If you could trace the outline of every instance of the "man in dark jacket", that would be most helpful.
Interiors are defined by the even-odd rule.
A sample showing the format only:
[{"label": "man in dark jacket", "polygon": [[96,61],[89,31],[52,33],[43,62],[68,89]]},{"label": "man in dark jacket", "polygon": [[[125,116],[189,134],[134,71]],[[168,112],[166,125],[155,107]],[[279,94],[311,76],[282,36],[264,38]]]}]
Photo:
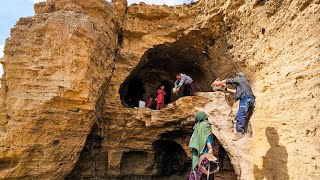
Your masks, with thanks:
[{"label": "man in dark jacket", "polygon": [[227,91],[235,94],[234,97],[235,101],[239,100],[240,98],[239,109],[236,116],[236,122],[237,120],[236,127],[237,133],[233,139],[235,141],[239,140],[240,139],[244,136],[244,127],[248,116],[250,111],[254,107],[255,101],[255,97],[248,82],[245,77],[245,74],[242,72],[238,72],[240,73],[236,73],[236,78],[232,78],[224,80],[220,82],[214,82],[214,85],[219,86],[219,85],[234,84],[236,85],[236,90],[232,89],[226,88]]}]

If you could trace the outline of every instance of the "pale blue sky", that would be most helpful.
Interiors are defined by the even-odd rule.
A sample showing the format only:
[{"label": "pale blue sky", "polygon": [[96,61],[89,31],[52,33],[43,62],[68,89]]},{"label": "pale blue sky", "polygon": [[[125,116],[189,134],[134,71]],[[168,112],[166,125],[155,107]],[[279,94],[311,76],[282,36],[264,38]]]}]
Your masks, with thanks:
[{"label": "pale blue sky", "polygon": [[[9,37],[10,35],[10,29],[14,26],[16,22],[20,17],[24,17],[33,16],[34,14],[33,6],[35,2],[44,1],[46,0],[0,0],[0,59],[3,55],[3,48],[5,43],[5,39]],[[135,3],[144,2],[147,4],[152,4],[161,5],[165,4],[170,5],[174,5],[186,3],[190,3],[192,1],[190,0],[128,0],[129,5],[130,4]],[[3,72],[2,67],[0,64],[0,78],[2,74]]]}]

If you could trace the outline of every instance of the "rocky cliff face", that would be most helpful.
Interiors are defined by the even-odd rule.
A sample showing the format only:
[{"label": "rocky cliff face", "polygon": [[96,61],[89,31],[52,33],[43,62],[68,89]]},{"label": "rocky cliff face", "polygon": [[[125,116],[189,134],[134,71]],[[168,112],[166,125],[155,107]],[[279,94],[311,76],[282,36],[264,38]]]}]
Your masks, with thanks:
[{"label": "rocky cliff face", "polygon": [[[126,1],[116,0],[111,3],[100,0],[51,0],[35,5],[36,16],[19,20],[5,46],[5,55],[1,62],[4,67],[1,91],[0,130],[0,178],[50,179],[64,179],[95,178],[100,179],[121,178],[125,179],[140,178],[177,179],[186,177],[190,161],[189,139],[192,132],[193,118],[196,111],[203,110],[208,114],[216,140],[215,152],[217,156],[218,148],[225,150],[225,164],[217,179],[264,179],[319,179],[319,157],[319,96],[320,72],[319,59],[320,45],[319,38],[320,2],[316,0],[282,0],[218,1],[202,0],[195,4],[171,7],[140,4],[127,7]],[[247,75],[257,99],[256,108],[250,120],[247,136],[236,142],[230,141],[234,131],[234,117],[238,105],[220,92],[210,93],[210,83],[217,78],[227,78],[237,71],[244,71]],[[165,102],[170,104],[160,112],[147,109],[134,109],[140,99],[146,99],[160,83],[164,83],[169,92],[176,72],[186,72],[195,80],[194,89],[198,92],[196,96],[180,98],[169,93]]]},{"label": "rocky cliff face", "polygon": [[[53,177],[61,179],[71,171],[76,161],[95,120],[100,117],[99,102],[111,76],[114,65],[115,52],[118,47],[117,39],[126,5],[114,7],[102,1],[69,1],[52,1],[36,5],[37,16],[20,19],[12,30],[11,37],[6,41],[5,56],[2,61],[5,71],[2,82],[1,107],[1,145],[0,156],[1,168],[0,177],[5,178],[30,178],[49,179]],[[90,8],[93,4],[95,8]]]},{"label": "rocky cliff face", "polygon": [[[320,34],[318,31],[319,25],[319,1],[254,1],[242,5],[235,11],[226,11],[225,20],[231,28],[228,38],[233,47],[232,51],[237,61],[245,62],[248,72],[252,72],[253,88],[257,98],[256,110],[251,121],[253,128],[253,144],[251,152],[253,160],[253,171],[255,179],[260,179],[264,177],[268,179],[302,179],[318,179],[320,175],[316,170],[319,166],[319,149],[316,144],[319,144],[319,97],[319,51]],[[236,16],[239,20],[235,21]]]}]

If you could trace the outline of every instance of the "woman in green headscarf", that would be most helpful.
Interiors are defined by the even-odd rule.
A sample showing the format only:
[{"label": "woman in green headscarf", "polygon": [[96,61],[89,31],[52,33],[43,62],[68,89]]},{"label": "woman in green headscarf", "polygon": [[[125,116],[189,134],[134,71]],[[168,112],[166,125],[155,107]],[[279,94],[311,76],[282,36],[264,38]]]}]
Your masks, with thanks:
[{"label": "woman in green headscarf", "polygon": [[[199,161],[200,156],[203,154],[209,153],[211,154],[213,150],[213,141],[211,125],[208,120],[207,115],[203,111],[196,113],[194,129],[194,131],[190,140],[189,145],[189,146],[192,150],[192,170],[189,177],[189,180],[198,180],[207,179],[207,178],[206,174],[199,170],[197,166]],[[209,160],[205,158],[204,159],[201,163],[202,166],[206,166],[209,164]],[[214,177],[215,176],[211,176],[208,178],[213,179]]]}]

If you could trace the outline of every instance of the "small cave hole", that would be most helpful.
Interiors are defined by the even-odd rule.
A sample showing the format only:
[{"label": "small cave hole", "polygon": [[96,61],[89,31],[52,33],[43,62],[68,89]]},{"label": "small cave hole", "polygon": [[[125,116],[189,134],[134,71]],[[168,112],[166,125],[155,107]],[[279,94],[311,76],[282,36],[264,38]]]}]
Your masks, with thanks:
[{"label": "small cave hole", "polygon": [[180,177],[187,177],[191,162],[188,157],[185,151],[184,150],[177,142],[169,140],[158,140],[153,143],[154,155],[154,159],[157,172],[156,177],[167,177],[171,176]]},{"label": "small cave hole", "polygon": [[209,38],[207,41],[207,45],[209,46],[213,46],[215,44],[216,40],[213,38]]},{"label": "small cave hole", "polygon": [[55,140],[51,143],[55,146],[56,146],[61,142],[59,140]]},{"label": "small cave hole", "polygon": [[265,28],[262,28],[261,31],[264,36],[265,33]]},{"label": "small cave hole", "polygon": [[19,161],[18,160],[17,158],[13,158],[7,157],[9,158],[4,158],[0,159],[0,170],[4,170],[11,169],[17,166]]},{"label": "small cave hole", "polygon": [[144,86],[145,84],[143,79],[136,76],[133,77],[133,78],[128,81],[128,89],[126,94],[124,98],[125,101],[128,107],[138,107],[140,99],[141,100],[142,100],[144,95],[146,91]]}]

